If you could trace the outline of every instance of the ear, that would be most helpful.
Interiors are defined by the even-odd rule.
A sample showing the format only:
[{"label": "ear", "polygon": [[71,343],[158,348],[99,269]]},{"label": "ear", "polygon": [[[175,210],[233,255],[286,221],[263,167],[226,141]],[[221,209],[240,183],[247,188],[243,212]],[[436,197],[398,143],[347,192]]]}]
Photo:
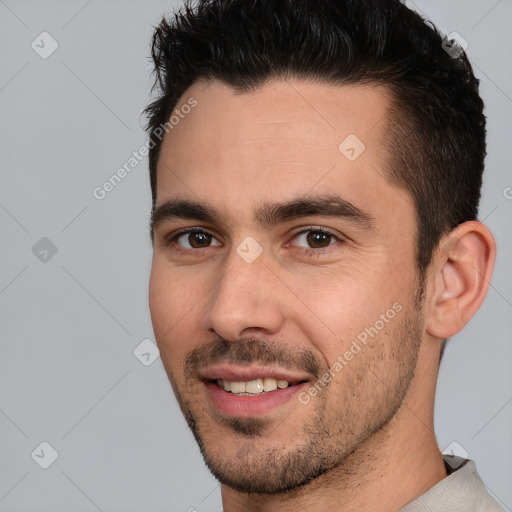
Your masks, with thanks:
[{"label": "ear", "polygon": [[443,237],[435,254],[431,267],[432,271],[429,276],[429,287],[426,326],[427,333],[438,338],[445,339],[457,334],[469,321],[481,305],[488,291],[494,265],[496,253],[496,247],[494,239],[488,228],[479,221],[469,221],[460,225]]}]

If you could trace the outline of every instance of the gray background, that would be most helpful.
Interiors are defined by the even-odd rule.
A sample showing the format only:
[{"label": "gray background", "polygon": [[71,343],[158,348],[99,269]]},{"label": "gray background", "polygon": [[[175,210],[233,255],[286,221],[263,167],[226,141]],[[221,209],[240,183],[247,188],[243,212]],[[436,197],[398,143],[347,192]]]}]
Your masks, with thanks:
[{"label": "gray background", "polygon": [[[174,399],[159,358],[147,367],[132,352],[144,339],[154,339],[146,300],[151,253],[148,231],[150,196],[146,158],[101,201],[92,194],[146,142],[141,112],[150,99],[149,43],[153,26],[172,4],[166,1],[46,1],[0,0],[0,29],[2,61],[0,69],[1,149],[0,226],[1,236],[0,295],[1,346],[0,369],[0,511],[186,511],[193,507],[200,512],[221,510],[219,486],[206,469]],[[512,111],[511,32],[512,0],[417,0],[414,5],[448,33],[456,31],[466,38],[487,108],[489,156],[480,214],[498,239],[499,256],[490,291],[483,307],[465,330],[450,341],[441,369],[436,406],[436,429],[441,449],[455,442],[473,458],[489,490],[508,512],[512,509],[512,352],[510,344],[512,325],[511,221],[510,122]],[[60,46],[45,60],[30,45],[46,30]],[[48,470],[39,466],[51,453],[39,444],[46,440],[59,454]],[[47,236],[58,250],[54,256],[48,246]],[[44,50],[51,48],[49,39],[45,39]]]}]

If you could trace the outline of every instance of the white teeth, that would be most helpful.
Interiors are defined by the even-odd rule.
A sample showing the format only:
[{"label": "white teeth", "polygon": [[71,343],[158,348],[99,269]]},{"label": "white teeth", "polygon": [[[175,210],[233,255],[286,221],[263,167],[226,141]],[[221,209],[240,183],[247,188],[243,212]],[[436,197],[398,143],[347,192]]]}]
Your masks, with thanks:
[{"label": "white teeth", "polygon": [[256,393],[260,393],[264,390],[263,388],[263,384],[262,379],[256,379],[258,380],[253,380],[245,383],[245,392],[254,394]]},{"label": "white teeth", "polygon": [[290,385],[288,381],[284,380],[279,380],[272,378],[264,378],[249,381],[241,382],[228,381],[220,379],[217,379],[217,385],[226,391],[237,394],[244,394],[255,395],[276,390],[277,388],[282,389],[286,388]]},{"label": "white teeth", "polygon": [[277,380],[272,378],[264,378],[263,381],[263,387],[265,392],[272,391],[276,389],[277,389]]},{"label": "white teeth", "polygon": [[246,387],[245,382],[230,382],[230,391],[233,393],[242,393],[246,392]]}]

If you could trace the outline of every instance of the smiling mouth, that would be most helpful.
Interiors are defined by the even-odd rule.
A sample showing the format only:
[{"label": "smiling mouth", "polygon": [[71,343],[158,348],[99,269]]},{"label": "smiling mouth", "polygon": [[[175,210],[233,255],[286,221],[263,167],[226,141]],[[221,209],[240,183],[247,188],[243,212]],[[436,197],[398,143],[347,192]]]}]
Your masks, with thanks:
[{"label": "smiling mouth", "polygon": [[261,378],[248,381],[231,381],[220,379],[216,379],[210,381],[226,392],[240,396],[257,396],[273,392],[279,389],[283,389],[297,385],[308,381],[304,380],[292,383],[286,380],[277,379],[266,377],[268,378]]}]

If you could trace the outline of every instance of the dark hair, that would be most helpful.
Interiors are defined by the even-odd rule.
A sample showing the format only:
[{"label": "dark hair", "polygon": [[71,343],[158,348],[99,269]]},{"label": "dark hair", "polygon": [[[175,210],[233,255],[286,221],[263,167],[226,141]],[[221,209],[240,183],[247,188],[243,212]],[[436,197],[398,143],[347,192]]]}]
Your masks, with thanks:
[{"label": "dark hair", "polygon": [[228,85],[238,92],[250,92],[271,78],[301,78],[332,84],[373,84],[386,86],[391,93],[386,145],[386,177],[390,183],[405,190],[412,196],[417,216],[417,261],[419,270],[423,275],[442,235],[464,221],[476,219],[486,150],[483,103],[478,93],[478,82],[464,52],[454,50],[431,23],[395,0],[199,0],[195,6],[186,0],[182,10],[175,12],[172,22],[163,18],[153,34],[152,51],[159,97],[144,110],[148,117],[147,129],[153,142],[149,154],[149,162],[153,207],[156,201],[156,172],[162,138],[153,136],[156,130],[167,122],[178,101],[187,88],[198,79],[216,80]]}]

